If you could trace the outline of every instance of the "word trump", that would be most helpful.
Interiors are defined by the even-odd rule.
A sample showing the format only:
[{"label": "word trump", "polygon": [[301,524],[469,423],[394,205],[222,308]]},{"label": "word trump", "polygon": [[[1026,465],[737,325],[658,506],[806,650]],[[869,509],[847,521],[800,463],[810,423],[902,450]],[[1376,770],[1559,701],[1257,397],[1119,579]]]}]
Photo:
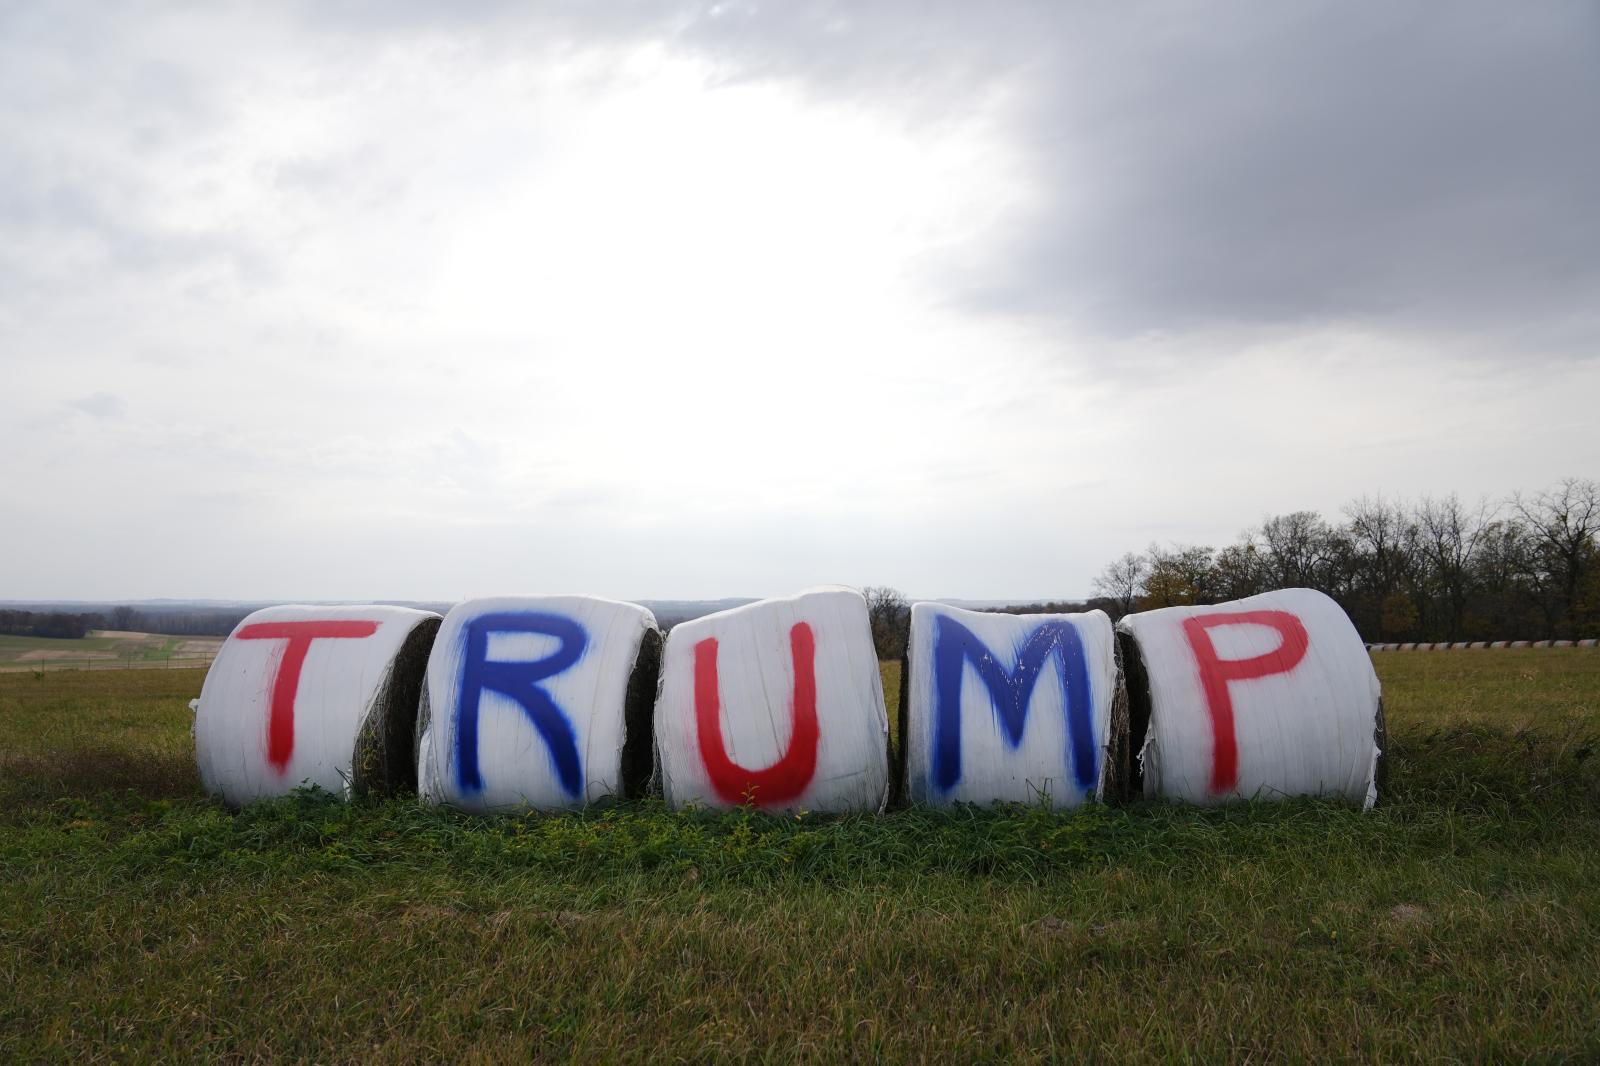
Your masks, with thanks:
[{"label": "word trump", "polygon": [[206,789],[235,806],[312,784],[337,793],[368,790],[389,793],[415,787],[412,736],[423,667],[440,620],[437,614],[397,607],[335,607],[287,606],[264,609],[247,617],[223,645],[206,678],[196,710],[195,737],[198,766]]},{"label": "word trump", "polygon": [[882,810],[888,796],[887,719],[865,600],[854,589],[817,589],[789,599],[763,601],[680,624],[669,635],[663,657],[661,693],[655,710],[655,729],[665,798],[673,806],[733,807],[748,803],[767,809],[829,811]]},{"label": "word trump", "polygon": [[657,787],[670,805],[828,811],[882,811],[892,791],[915,804],[1121,802],[1141,781],[1144,795],[1201,803],[1305,795],[1343,798],[1369,806],[1376,801],[1383,729],[1380,688],[1367,651],[1345,613],[1321,592],[1294,588],[1215,606],[1172,608],[1125,616],[1114,628],[1104,613],[1023,615],[977,613],[928,602],[914,604],[902,679],[898,759],[890,765],[887,716],[865,599],[853,589],[830,586],[682,622],[664,639],[651,611],[639,605],[583,596],[516,596],[467,601],[440,616],[399,607],[275,607],[248,616],[222,646],[196,703],[195,742],[206,789],[235,806],[311,784],[339,794],[418,792],[423,800],[478,811],[577,808],[607,797],[633,798]]},{"label": "word trump", "polygon": [[904,727],[907,789],[911,802],[930,804],[1048,801],[1052,806],[1072,806],[1103,795],[1106,746],[1110,737],[1112,700],[1117,680],[1113,627],[1104,612],[1070,615],[1008,615],[971,612],[931,603],[917,603],[912,610],[904,683],[906,690]]},{"label": "word trump", "polygon": [[1380,687],[1366,649],[1345,613],[1328,597],[1312,590],[1290,588],[1216,606],[1171,608],[1125,617],[1117,629],[1127,637],[1147,685],[1129,684],[1132,701],[1147,704],[1149,725],[1141,755],[1145,794],[1207,804],[1232,798],[1314,795],[1346,798],[1369,807],[1376,800],[1381,720]]},{"label": "word trump", "polygon": [[454,607],[445,618],[428,664],[417,754],[418,789],[424,799],[482,812],[528,807],[558,810],[640,790],[650,770],[649,724],[661,639],[653,614],[641,606],[596,598],[531,596],[472,600]]}]

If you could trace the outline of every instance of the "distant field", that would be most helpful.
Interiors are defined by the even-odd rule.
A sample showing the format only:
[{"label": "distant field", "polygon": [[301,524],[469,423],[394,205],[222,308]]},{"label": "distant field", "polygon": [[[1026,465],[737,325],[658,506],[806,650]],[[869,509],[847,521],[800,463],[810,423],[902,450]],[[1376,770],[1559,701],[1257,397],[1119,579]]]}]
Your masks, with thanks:
[{"label": "distant field", "polygon": [[222,638],[173,636],[137,632],[94,630],[87,637],[76,639],[40,638],[0,634],[0,670],[85,669],[106,669],[114,666],[175,665],[186,660],[192,666],[214,657]]},{"label": "distant field", "polygon": [[[1600,1054],[1600,652],[1532,649],[1377,657],[1391,723],[1391,791],[1370,814],[1314,801],[1201,811],[1156,803],[1059,815],[1033,808],[839,818],[677,815],[649,803],[567,815],[479,819],[396,801],[349,806],[306,795],[233,815],[198,796],[185,703],[198,692],[203,671],[10,674],[0,679],[0,1062],[284,1057],[335,1062],[539,1059],[1094,1060],[1583,1060]],[[885,667],[892,707],[899,669]]]}]

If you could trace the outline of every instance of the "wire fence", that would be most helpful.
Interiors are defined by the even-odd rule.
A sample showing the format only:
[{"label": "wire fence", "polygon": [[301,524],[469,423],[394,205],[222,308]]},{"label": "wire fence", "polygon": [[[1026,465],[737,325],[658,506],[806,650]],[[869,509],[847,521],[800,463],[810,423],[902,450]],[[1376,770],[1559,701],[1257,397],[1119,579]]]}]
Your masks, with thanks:
[{"label": "wire fence", "polygon": [[1373,652],[1467,650],[1517,648],[1565,648],[1576,647],[1595,648],[1598,642],[1595,638],[1571,640],[1445,642],[1431,643],[1424,642],[1404,643],[1367,644],[1368,650]]},{"label": "wire fence", "polygon": [[82,658],[58,658],[23,661],[0,662],[0,672],[51,672],[67,670],[91,671],[100,672],[110,670],[145,669],[191,669],[208,668],[215,658],[215,653],[203,656],[188,656],[149,660],[126,658],[114,658],[89,656]]}]

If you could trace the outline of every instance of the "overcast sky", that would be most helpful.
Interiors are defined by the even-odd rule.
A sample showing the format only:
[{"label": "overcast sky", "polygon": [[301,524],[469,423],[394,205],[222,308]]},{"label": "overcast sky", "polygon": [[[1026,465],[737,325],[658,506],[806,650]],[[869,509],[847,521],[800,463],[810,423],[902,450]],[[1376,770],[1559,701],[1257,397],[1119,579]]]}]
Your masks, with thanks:
[{"label": "overcast sky", "polygon": [[1497,496],[1600,470],[1600,3],[839,4],[9,3],[0,0],[0,419],[6,435],[0,515],[0,598],[441,598],[531,590],[658,598],[782,594],[814,583],[892,584],[914,595],[992,598],[1081,595],[1110,557],[1155,541],[1224,544],[1269,513],[1338,509],[1359,494]]}]

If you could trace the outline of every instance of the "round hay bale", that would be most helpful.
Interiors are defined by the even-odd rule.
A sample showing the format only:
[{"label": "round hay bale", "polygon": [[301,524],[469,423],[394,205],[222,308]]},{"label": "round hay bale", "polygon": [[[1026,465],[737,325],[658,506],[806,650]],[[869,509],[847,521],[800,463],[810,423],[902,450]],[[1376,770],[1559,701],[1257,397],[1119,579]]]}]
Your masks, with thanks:
[{"label": "round hay bale", "polygon": [[1510,642],[1508,646],[1513,649],[1526,648],[1531,647],[1531,642],[1524,640]]},{"label": "round hay bale", "polygon": [[1566,648],[1573,647],[1575,643],[1571,640],[1555,640],[1550,642],[1550,646],[1556,648]]},{"label": "round hay bale", "polygon": [[[906,733],[908,799],[913,803],[940,807],[958,803],[1043,803],[1060,808],[1120,795],[1127,758],[1127,722],[1115,722],[1119,677],[1114,629],[1105,613],[1016,615],[973,612],[926,601],[913,605],[902,689],[909,694]],[[1120,702],[1126,716],[1126,694]]]},{"label": "round hay bale", "polygon": [[1504,649],[1510,646],[1508,641],[1501,640],[1490,643],[1490,647],[1494,649]]},{"label": "round hay bale", "polygon": [[584,596],[513,596],[471,600],[455,606],[445,617],[428,663],[423,711],[418,722],[417,773],[422,799],[479,812],[578,808],[602,798],[642,793],[649,778],[651,741],[646,706],[655,689],[660,634],[652,613],[640,605]]},{"label": "round hay bale", "polygon": [[[1148,685],[1149,717],[1140,752],[1144,794],[1207,804],[1239,799],[1316,795],[1343,798],[1369,807],[1376,801],[1380,754],[1380,684],[1353,624],[1333,600],[1315,590],[1287,589],[1216,606],[1170,608],[1124,617],[1117,629],[1130,637]],[[1129,679],[1130,700],[1137,706],[1141,695]]]},{"label": "round hay bale", "polygon": [[866,602],[855,589],[835,587],[807,591],[791,598],[765,600],[681,623],[669,633],[663,655],[662,683],[654,717],[664,796],[673,807],[696,805],[727,809],[748,804],[771,810],[882,811],[889,795],[888,724]]},{"label": "round hay bale", "polygon": [[262,609],[245,618],[221,646],[203,685],[193,724],[197,762],[205,790],[234,806],[285,794],[301,786],[316,786],[341,796],[369,793],[391,795],[415,788],[415,765],[411,746],[423,669],[441,619],[431,612],[384,606],[287,606]]},{"label": "round hay bale", "polygon": [[1418,643],[1413,642],[1402,643],[1399,648],[1400,651],[1416,651],[1419,647]]},{"label": "round hay bale", "polygon": [[1576,642],[1578,647],[1593,648],[1600,644],[1600,641],[1595,638],[1585,638]]}]

